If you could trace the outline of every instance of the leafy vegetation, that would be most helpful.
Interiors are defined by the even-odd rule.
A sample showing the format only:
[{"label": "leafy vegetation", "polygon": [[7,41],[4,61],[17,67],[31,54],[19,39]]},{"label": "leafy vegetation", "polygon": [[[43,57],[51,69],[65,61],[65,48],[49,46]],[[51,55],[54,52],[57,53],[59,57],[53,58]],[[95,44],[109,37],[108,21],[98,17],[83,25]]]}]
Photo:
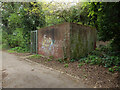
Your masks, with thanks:
[{"label": "leafy vegetation", "polygon": [[49,56],[50,60],[51,59],[55,58],[53,56]]},{"label": "leafy vegetation", "polygon": [[28,58],[32,58],[39,59],[43,56],[41,55],[36,54],[31,56]]},{"label": "leafy vegetation", "polygon": [[76,60],[74,59],[70,59],[70,62],[74,62]]},{"label": "leafy vegetation", "polygon": [[[73,5],[70,3],[60,3],[52,1],[53,2],[48,3],[44,2],[5,2],[1,3],[2,27],[1,29],[2,33],[2,48],[10,49],[9,52],[15,52],[13,51],[22,52],[29,52],[30,50],[30,32],[34,30],[41,29],[39,28],[49,26],[65,22],[71,22],[86,25],[92,26],[96,27],[98,36],[98,40],[107,41],[111,42],[109,43],[111,44],[107,47],[102,46],[91,53],[86,57],[83,58],[78,61],[81,62],[87,63],[93,65],[95,64],[105,66],[103,67],[108,67],[110,72],[119,71],[120,69],[120,35],[120,24],[119,17],[120,9],[119,11],[120,2],[80,2],[75,4],[77,5]],[[61,63],[62,62],[66,63],[66,61],[61,59],[57,60]],[[33,55],[33,57],[35,57],[39,58],[41,56],[37,55]],[[72,59],[69,61],[74,62],[75,60],[76,59]],[[48,58],[53,59],[52,55]],[[83,66],[79,63],[79,67]],[[66,68],[69,65],[65,65]],[[68,58],[63,58],[66,59]]]},{"label": "leafy vegetation", "polygon": [[62,59],[58,59],[58,60],[61,64],[63,61]]},{"label": "leafy vegetation", "polygon": [[9,49],[15,51],[17,52],[20,53],[28,52],[29,51],[25,48],[20,47],[17,47]]},{"label": "leafy vegetation", "polygon": [[[38,26],[40,27],[44,26],[45,20],[44,13],[42,12],[41,3],[25,2],[20,2],[22,3],[16,2],[4,2],[3,4],[2,2],[2,7],[1,11],[2,17],[2,35],[3,41],[2,39],[3,47],[6,48],[13,48],[20,47],[26,50],[22,50],[24,51],[29,51],[30,49],[30,31],[35,30],[36,30]],[[19,51],[18,48],[17,50]]]},{"label": "leafy vegetation", "polygon": [[116,53],[112,53],[111,55],[110,51],[105,50],[107,49],[105,46],[103,50],[103,46],[102,48],[96,50],[92,52],[86,57],[80,59],[79,62],[82,63],[80,62],[89,64],[94,65],[101,65],[107,68],[109,68],[109,71],[113,72],[116,71],[120,71],[120,56],[119,55],[117,56],[113,55]]},{"label": "leafy vegetation", "polygon": [[16,52],[12,50],[8,50],[9,53],[14,53]]},{"label": "leafy vegetation", "polygon": [[119,7],[120,3],[120,2],[97,2],[95,3],[93,2],[89,4],[90,6],[89,11],[89,15],[87,16],[91,17],[91,21],[95,22],[94,23],[93,25],[95,26],[98,32],[99,38],[100,40],[107,41],[111,41],[111,45],[113,50],[116,51],[120,51],[120,41],[119,43],[120,39],[119,34],[120,33],[120,29],[119,25],[120,25],[119,19],[119,15],[120,11],[118,7]]},{"label": "leafy vegetation", "polygon": [[68,67],[69,65],[68,64],[64,64],[64,67]]},{"label": "leafy vegetation", "polygon": [[49,3],[43,2],[6,2],[2,3],[2,7],[1,11],[2,17],[2,21],[3,43],[3,47],[7,47],[7,46],[11,48],[18,47],[27,48],[29,51],[30,47],[30,31],[35,30],[36,30],[42,27],[49,26],[57,24],[64,22],[73,22],[85,25],[95,26],[98,32],[99,38],[101,40],[106,41],[111,40],[111,45],[113,50],[118,51],[120,50],[119,46],[120,40],[119,36],[120,30],[119,25],[120,27],[119,16],[119,8],[118,8],[120,4],[119,2],[81,2],[75,4],[77,5],[71,5],[71,3],[62,3],[54,2],[54,1]]},{"label": "leafy vegetation", "polygon": [[79,68],[84,65],[84,63],[81,63],[79,64],[78,65]]},{"label": "leafy vegetation", "polygon": [[51,61],[53,59],[48,59],[48,61]]}]

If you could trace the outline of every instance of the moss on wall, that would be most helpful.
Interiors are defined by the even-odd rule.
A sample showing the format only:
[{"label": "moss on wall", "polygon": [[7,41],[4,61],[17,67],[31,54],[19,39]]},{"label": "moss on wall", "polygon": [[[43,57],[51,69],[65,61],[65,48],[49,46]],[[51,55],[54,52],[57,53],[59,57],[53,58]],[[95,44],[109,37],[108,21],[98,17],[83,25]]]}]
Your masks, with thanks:
[{"label": "moss on wall", "polygon": [[[38,31],[38,54],[42,54],[47,56],[51,56],[51,55],[55,57],[56,58],[65,58],[69,59],[73,58],[78,59],[81,57],[83,57],[88,53],[94,49],[94,45],[96,38],[96,32],[95,34],[96,30],[95,29],[90,27],[78,24],[70,23],[65,23],[57,25],[56,25],[44,28],[42,28],[39,30]],[[43,44],[44,35],[46,35],[48,40],[44,40],[46,41],[50,40],[50,43],[52,40],[52,46],[51,48],[51,43],[48,45],[47,43],[47,47],[43,47],[42,48]]]},{"label": "moss on wall", "polygon": [[85,56],[87,54],[91,51],[95,49],[94,48],[95,37],[96,39],[95,34],[95,30],[93,30],[93,28],[88,27],[81,25],[71,24],[71,28],[70,43],[70,51],[71,53],[70,54],[71,58],[78,59]]}]

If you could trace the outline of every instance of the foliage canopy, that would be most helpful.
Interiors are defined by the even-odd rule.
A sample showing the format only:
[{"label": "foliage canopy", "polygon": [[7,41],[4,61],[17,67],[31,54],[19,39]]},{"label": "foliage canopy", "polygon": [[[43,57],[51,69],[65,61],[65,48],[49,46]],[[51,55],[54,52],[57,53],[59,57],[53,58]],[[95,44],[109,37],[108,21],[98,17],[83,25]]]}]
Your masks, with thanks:
[{"label": "foliage canopy", "polygon": [[[2,7],[1,11],[2,17],[2,24],[3,38],[3,43],[7,43],[10,47],[18,47],[27,48],[29,51],[30,45],[30,31],[38,29],[42,27],[49,26],[57,24],[64,22],[72,22],[81,24],[86,25],[88,25],[96,27],[99,36],[99,40],[107,41],[111,41],[112,43],[111,42],[112,49],[116,51],[120,51],[120,21],[119,17],[120,11],[120,2],[84,2],[82,3],[80,2],[73,5],[70,3],[64,3],[52,2],[48,3],[42,2],[4,2],[3,4],[2,2]],[[14,32],[15,34],[18,30],[18,35],[14,36]],[[18,44],[15,43],[17,42]]]}]

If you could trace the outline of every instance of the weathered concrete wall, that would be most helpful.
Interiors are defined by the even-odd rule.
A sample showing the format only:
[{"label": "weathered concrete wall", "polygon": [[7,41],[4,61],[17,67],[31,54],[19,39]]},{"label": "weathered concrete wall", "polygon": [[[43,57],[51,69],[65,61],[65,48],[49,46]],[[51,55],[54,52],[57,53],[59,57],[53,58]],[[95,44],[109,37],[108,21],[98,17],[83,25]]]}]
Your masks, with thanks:
[{"label": "weathered concrete wall", "polygon": [[54,58],[62,58],[67,57],[68,59],[73,58],[78,58],[85,55],[89,52],[93,50],[95,48],[96,42],[96,30],[93,28],[86,26],[78,24],[71,23],[67,23],[67,22],[65,23],[56,25],[48,27],[42,28],[39,30],[38,31],[38,54],[42,54],[46,56],[54,56]]},{"label": "weathered concrete wall", "polygon": [[66,48],[66,44],[67,45],[69,41],[69,37],[68,33],[69,35],[69,29],[70,31],[69,27],[69,23],[63,23],[65,24],[60,24],[48,27],[42,28],[39,30],[38,31],[38,54],[42,54],[46,56],[54,56],[56,58],[64,58],[64,53],[67,53],[66,49],[68,49],[69,47]]},{"label": "weathered concrete wall", "polygon": [[95,28],[93,28],[88,26],[72,23],[70,25],[71,29],[70,30],[70,51],[71,53],[70,54],[71,58],[76,58],[76,59],[84,56],[91,51],[95,49],[96,45],[96,32]]}]

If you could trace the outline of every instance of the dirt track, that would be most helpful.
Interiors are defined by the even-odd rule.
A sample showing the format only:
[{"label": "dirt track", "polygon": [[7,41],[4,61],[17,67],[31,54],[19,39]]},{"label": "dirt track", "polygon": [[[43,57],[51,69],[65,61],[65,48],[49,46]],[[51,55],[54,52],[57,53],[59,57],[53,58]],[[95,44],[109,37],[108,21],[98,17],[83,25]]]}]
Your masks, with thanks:
[{"label": "dirt track", "polygon": [[38,64],[33,62],[29,62],[24,60],[19,57],[12,54],[6,53],[7,52],[2,52],[2,65],[3,63],[2,72],[2,83],[3,81],[2,87],[7,88],[84,88],[88,87],[81,82],[81,81],[71,77],[65,74],[59,72],[53,69],[49,69],[49,68],[41,64]]}]

